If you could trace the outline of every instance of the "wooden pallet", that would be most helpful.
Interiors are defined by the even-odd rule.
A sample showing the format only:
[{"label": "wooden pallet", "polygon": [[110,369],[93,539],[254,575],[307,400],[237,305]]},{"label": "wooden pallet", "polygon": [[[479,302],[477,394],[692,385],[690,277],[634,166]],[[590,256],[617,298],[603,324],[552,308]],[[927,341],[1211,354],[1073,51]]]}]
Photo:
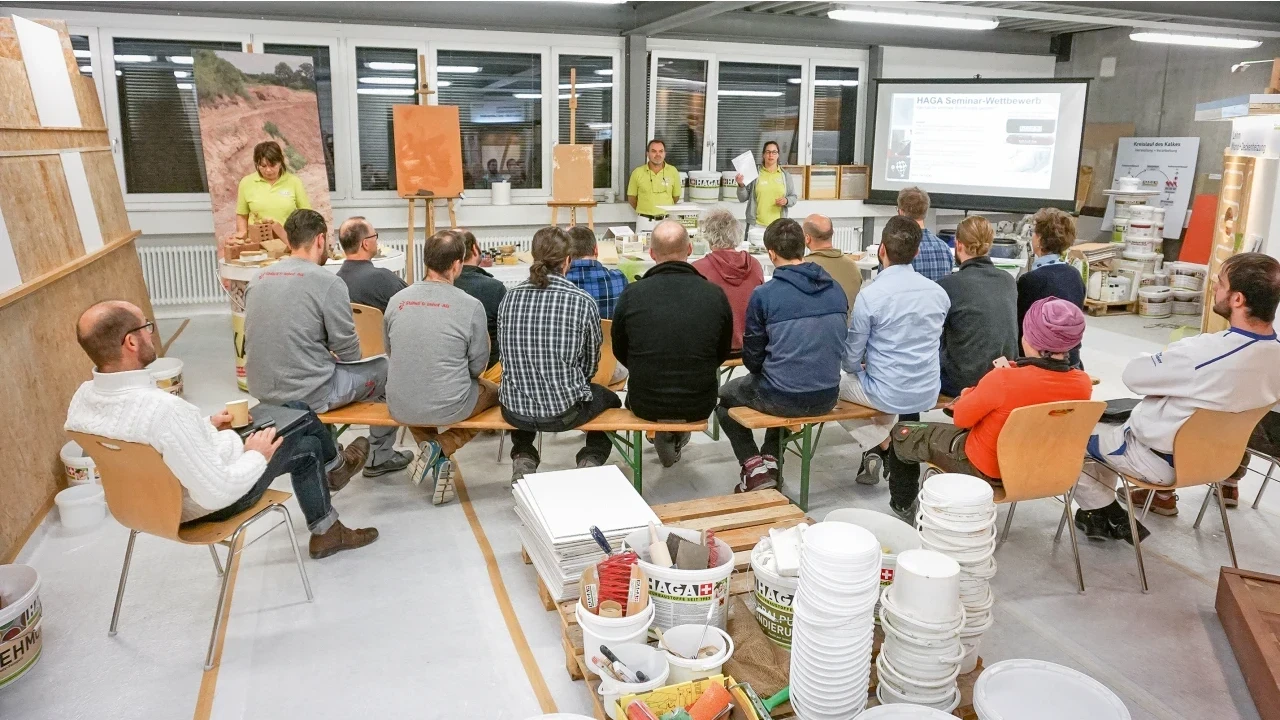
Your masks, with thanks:
[{"label": "wooden pallet", "polygon": [[1138,307],[1137,301],[1114,301],[1106,302],[1089,299],[1085,299],[1085,310],[1092,316],[1106,316],[1112,314],[1133,314],[1137,313]]}]

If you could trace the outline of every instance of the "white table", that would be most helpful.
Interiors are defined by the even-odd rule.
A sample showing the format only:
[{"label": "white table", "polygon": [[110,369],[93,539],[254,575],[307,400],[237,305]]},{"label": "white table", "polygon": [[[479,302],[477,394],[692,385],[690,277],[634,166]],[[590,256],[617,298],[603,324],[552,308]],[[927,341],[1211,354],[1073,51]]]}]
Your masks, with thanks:
[{"label": "white table", "polygon": [[[483,268],[497,279],[504,283],[507,287],[513,287],[528,279],[529,273],[529,265],[522,263],[515,265],[496,265]],[[645,272],[656,264],[650,257],[630,255],[622,259],[628,267],[642,266]],[[769,259],[768,255],[752,255],[760,262],[766,279],[772,276],[773,266]],[[696,261],[699,257],[690,257],[690,262]],[[615,264],[608,267],[617,267]]]}]

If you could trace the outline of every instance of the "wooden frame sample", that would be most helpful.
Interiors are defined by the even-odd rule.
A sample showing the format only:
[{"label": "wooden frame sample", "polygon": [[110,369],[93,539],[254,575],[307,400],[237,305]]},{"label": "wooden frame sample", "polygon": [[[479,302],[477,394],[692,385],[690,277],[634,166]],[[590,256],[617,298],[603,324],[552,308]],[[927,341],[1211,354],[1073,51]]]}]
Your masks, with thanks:
[{"label": "wooden frame sample", "polygon": [[436,197],[458,197],[463,191],[464,184],[459,113],[457,106],[402,105],[393,108],[393,128],[397,185],[397,191],[402,198],[419,197],[419,191],[425,191]]},{"label": "wooden frame sample", "polygon": [[577,144],[557,144],[553,149],[553,174],[552,178],[553,200],[561,203],[590,202],[594,200],[594,173],[593,146]]},{"label": "wooden frame sample", "polygon": [[1229,322],[1213,312],[1213,302],[1220,269],[1224,261],[1242,250],[1242,244],[1245,237],[1256,162],[1254,157],[1233,155],[1228,152],[1225,156],[1218,204],[1209,259],[1209,268],[1205,283],[1201,330],[1207,333],[1219,332],[1228,328]]}]

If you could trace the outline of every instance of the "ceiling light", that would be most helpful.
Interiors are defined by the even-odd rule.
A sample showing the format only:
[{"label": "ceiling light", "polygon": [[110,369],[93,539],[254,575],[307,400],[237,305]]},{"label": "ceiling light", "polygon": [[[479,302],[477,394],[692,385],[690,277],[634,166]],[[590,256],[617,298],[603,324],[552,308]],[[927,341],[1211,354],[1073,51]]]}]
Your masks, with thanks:
[{"label": "ceiling light", "polygon": [[784,94],[779,91],[738,90],[720,90],[716,92],[718,96],[756,97],[779,97]]},{"label": "ceiling light", "polygon": [[599,69],[594,71],[595,74],[605,76],[612,76],[614,71],[611,69]]},{"label": "ceiling light", "polygon": [[85,50],[75,49],[73,52],[74,56],[78,58],[91,58],[91,53],[89,50]]},{"label": "ceiling light", "polygon": [[437,73],[447,73],[470,74],[478,73],[484,68],[476,66],[462,66],[440,65],[436,67]]},{"label": "ceiling light", "polygon": [[79,69],[82,73],[91,75],[93,72],[93,68],[89,65],[79,65]]},{"label": "ceiling light", "polygon": [[1134,32],[1129,35],[1130,39],[1135,41],[1194,46],[1239,49],[1249,49],[1256,48],[1261,45],[1261,41],[1243,38],[1222,37],[1154,32]]},{"label": "ceiling light", "polygon": [[416,79],[408,77],[394,77],[369,76],[365,77],[359,77],[358,82],[363,83],[377,85],[416,85]]},{"label": "ceiling light", "polygon": [[117,54],[113,56],[116,63],[136,63],[151,62],[155,60],[155,56],[132,54]]},{"label": "ceiling light", "polygon": [[395,96],[411,96],[415,95],[416,91],[412,89],[404,88],[358,88],[356,93],[366,95]]},{"label": "ceiling light", "polygon": [[830,79],[817,79],[813,81],[815,86],[829,86],[852,87],[856,87],[860,84],[858,80]]},{"label": "ceiling light", "polygon": [[517,99],[524,99],[528,100],[539,99],[542,97],[540,93],[514,93],[513,97]]},{"label": "ceiling light", "polygon": [[167,59],[171,62],[176,64],[193,65],[194,61],[193,56],[167,56]]},{"label": "ceiling light", "polygon": [[[610,82],[587,82],[585,83],[576,83],[576,89],[578,90],[612,88],[613,84]],[[561,83],[558,89],[570,89],[571,85],[570,83]]]},{"label": "ceiling light", "polygon": [[177,88],[181,90],[190,90],[194,87],[192,83],[178,83]]},{"label": "ceiling light", "polygon": [[191,77],[191,73],[186,71],[174,71],[173,74],[175,78],[187,78]]},{"label": "ceiling light", "polygon": [[982,17],[967,15],[952,15],[871,9],[840,8],[828,12],[828,17],[837,20],[851,22],[884,24],[968,30],[988,30],[996,28],[999,24],[999,20],[992,17]]},{"label": "ceiling light", "polygon": [[612,128],[612,123],[604,122],[598,122],[596,123],[587,123],[587,127],[592,130],[604,130]]},{"label": "ceiling light", "polygon": [[437,87],[449,87],[453,84],[449,81],[445,80],[439,80],[435,83]]},{"label": "ceiling light", "polygon": [[117,70],[116,69],[115,74],[117,77],[121,77],[123,73],[119,70]]},{"label": "ceiling light", "polygon": [[364,63],[365,67],[372,70],[385,71],[413,71],[417,67],[415,63],[399,62],[372,61]]}]

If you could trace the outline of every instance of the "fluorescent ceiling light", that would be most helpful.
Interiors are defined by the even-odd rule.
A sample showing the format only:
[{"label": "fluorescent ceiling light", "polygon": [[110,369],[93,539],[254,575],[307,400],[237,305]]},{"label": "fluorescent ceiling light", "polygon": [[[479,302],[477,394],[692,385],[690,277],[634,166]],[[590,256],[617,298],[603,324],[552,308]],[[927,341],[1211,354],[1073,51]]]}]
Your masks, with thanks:
[{"label": "fluorescent ceiling light", "polygon": [[91,58],[91,53],[89,50],[85,50],[75,49],[73,52],[74,56],[78,58]]},{"label": "fluorescent ceiling light", "polygon": [[396,62],[372,61],[364,63],[365,67],[372,70],[385,71],[412,71],[416,69],[416,64],[412,63]]},{"label": "fluorescent ceiling light", "polygon": [[784,94],[780,91],[735,90],[719,90],[716,95],[723,96],[754,97],[779,97]]},{"label": "fluorescent ceiling light", "polygon": [[178,83],[177,88],[181,90],[190,90],[194,87],[192,83]]},{"label": "fluorescent ceiling light", "polygon": [[604,122],[598,122],[596,123],[587,123],[587,127],[592,130],[603,130],[612,128],[612,123]]},{"label": "fluorescent ceiling light", "polygon": [[116,69],[115,74],[118,77],[122,76],[122,71]]},{"label": "fluorescent ceiling light", "polygon": [[[614,87],[612,82],[587,82],[585,83],[577,83],[576,88],[578,90],[610,88]],[[561,83],[558,89],[570,89],[571,85],[570,83]]]},{"label": "fluorescent ceiling light", "polygon": [[1239,49],[1249,49],[1256,48],[1262,45],[1261,41],[1243,38],[1221,37],[1157,32],[1134,32],[1129,35],[1130,39],[1135,41],[1194,46]]},{"label": "fluorescent ceiling light", "polygon": [[478,73],[484,68],[476,66],[459,66],[441,65],[436,67],[437,73],[447,73],[470,74]]},{"label": "fluorescent ceiling light", "polygon": [[88,65],[82,65],[78,67],[82,73],[91,75],[93,72],[93,68]]},{"label": "fluorescent ceiling light", "polygon": [[136,63],[151,62],[155,60],[154,56],[147,55],[127,54],[118,54],[113,56],[116,63]]},{"label": "fluorescent ceiling light", "polygon": [[191,77],[191,73],[187,71],[174,71],[173,74],[175,78],[187,78]]},{"label": "fluorescent ceiling light", "polygon": [[359,77],[358,82],[363,83],[377,85],[415,85],[416,81],[414,78],[404,77],[364,76],[366,77]]},{"label": "fluorescent ceiling light", "polygon": [[989,30],[998,27],[999,19],[992,17],[981,17],[969,15],[945,15],[941,14],[871,9],[840,8],[828,12],[828,17],[840,21],[954,29],[969,30]]},{"label": "fluorescent ceiling light", "polygon": [[[816,86],[831,86],[854,87],[858,86],[859,81],[855,80],[833,79],[815,79],[812,83]],[[787,83],[794,84],[801,84],[801,78],[789,78]]]},{"label": "fluorescent ceiling light", "polygon": [[594,71],[595,74],[605,76],[612,76],[614,71],[611,69],[599,69]]},{"label": "fluorescent ceiling light", "polygon": [[435,83],[437,87],[449,87],[453,84],[449,81],[445,80],[439,80]]},{"label": "fluorescent ceiling light", "polygon": [[191,56],[167,56],[168,60],[176,64],[193,65],[195,59]]},{"label": "fluorescent ceiling light", "polygon": [[541,93],[514,93],[513,97],[517,99],[526,99],[530,100],[535,99],[541,99]]},{"label": "fluorescent ceiling light", "polygon": [[367,95],[394,96],[411,96],[415,95],[416,90],[405,88],[358,88],[356,93]]}]

